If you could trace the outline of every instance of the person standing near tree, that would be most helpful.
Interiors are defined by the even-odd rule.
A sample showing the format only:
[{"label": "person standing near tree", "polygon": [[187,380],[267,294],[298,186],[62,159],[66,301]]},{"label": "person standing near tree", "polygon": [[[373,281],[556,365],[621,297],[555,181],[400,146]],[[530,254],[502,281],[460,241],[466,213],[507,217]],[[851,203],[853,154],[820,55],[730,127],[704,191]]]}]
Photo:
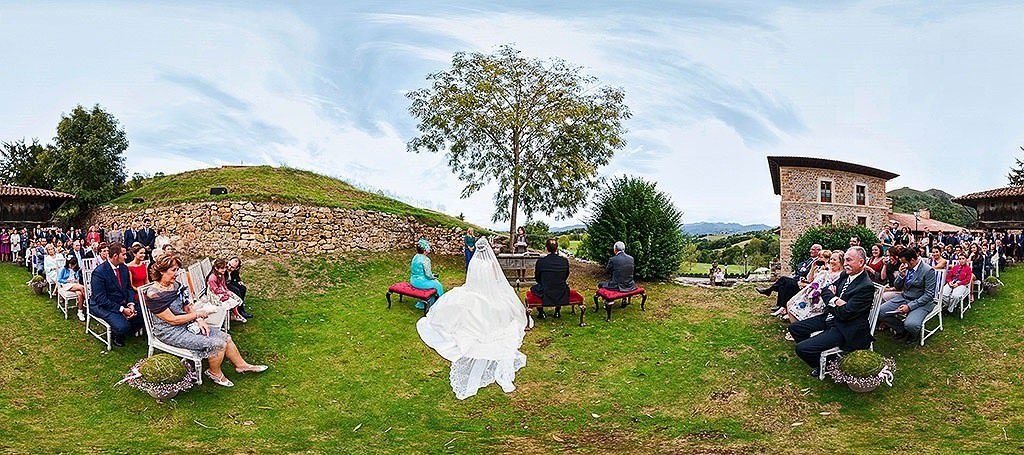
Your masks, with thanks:
[{"label": "person standing near tree", "polygon": [[471,227],[469,227],[464,238],[465,267],[466,271],[468,271],[468,267],[474,253],[476,240],[474,229]]}]

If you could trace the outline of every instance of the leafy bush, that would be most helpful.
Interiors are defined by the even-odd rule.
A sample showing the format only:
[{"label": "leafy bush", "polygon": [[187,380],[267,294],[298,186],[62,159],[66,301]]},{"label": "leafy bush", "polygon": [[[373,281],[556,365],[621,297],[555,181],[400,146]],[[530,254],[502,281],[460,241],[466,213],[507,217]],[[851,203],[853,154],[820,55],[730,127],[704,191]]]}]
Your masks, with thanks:
[{"label": "leafy bush", "polygon": [[864,226],[853,226],[845,224],[833,224],[813,227],[804,232],[792,245],[791,252],[790,266],[794,269],[807,257],[807,253],[813,244],[820,244],[824,249],[833,250],[845,250],[849,248],[849,239],[855,236],[860,239],[860,245],[870,252],[870,246],[879,242],[877,235]]},{"label": "leafy bush", "polygon": [[844,356],[840,362],[839,367],[843,372],[850,376],[857,377],[873,377],[878,375],[885,365],[882,356],[874,351],[866,350],[858,350]]},{"label": "leafy bush", "polygon": [[558,237],[558,244],[560,249],[568,249],[570,245],[570,236],[568,235],[563,235]]},{"label": "leafy bush", "polygon": [[681,213],[666,194],[657,190],[656,185],[639,178],[621,177],[609,183],[597,196],[592,218],[588,220],[587,235],[580,246],[580,252],[589,259],[605,263],[612,254],[612,246],[617,240],[626,243],[626,252],[635,258],[635,278],[645,280],[666,278],[677,271],[682,259],[684,236],[681,230]]},{"label": "leafy bush", "polygon": [[550,237],[549,226],[545,223],[541,221],[529,221],[523,226],[527,239],[528,248],[539,250],[543,250],[546,239]]},{"label": "leafy bush", "polygon": [[178,382],[186,374],[186,370],[180,359],[169,354],[158,354],[144,360],[138,368],[139,372],[146,381],[153,383],[166,384],[170,384]]}]

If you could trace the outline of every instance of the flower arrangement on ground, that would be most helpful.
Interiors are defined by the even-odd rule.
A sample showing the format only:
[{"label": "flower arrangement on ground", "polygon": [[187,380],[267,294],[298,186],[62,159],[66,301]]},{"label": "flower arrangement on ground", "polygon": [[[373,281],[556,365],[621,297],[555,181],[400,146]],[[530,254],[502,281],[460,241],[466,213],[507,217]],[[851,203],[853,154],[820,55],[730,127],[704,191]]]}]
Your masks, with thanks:
[{"label": "flower arrangement on ground", "polygon": [[179,393],[192,387],[198,377],[191,364],[169,354],[159,354],[139,360],[118,384],[124,383],[130,386],[143,391],[158,399],[166,399],[174,397]]},{"label": "flower arrangement on ground", "polygon": [[47,286],[47,284],[44,277],[40,275],[34,275],[31,280],[26,283],[26,285],[32,288],[34,292],[38,295],[42,295]]},{"label": "flower arrangement on ground", "polygon": [[870,392],[884,382],[891,387],[895,365],[892,359],[883,357],[874,351],[866,350],[859,350],[844,355],[835,360],[829,362],[828,369],[830,375],[836,383],[846,383],[851,390],[857,392]]}]

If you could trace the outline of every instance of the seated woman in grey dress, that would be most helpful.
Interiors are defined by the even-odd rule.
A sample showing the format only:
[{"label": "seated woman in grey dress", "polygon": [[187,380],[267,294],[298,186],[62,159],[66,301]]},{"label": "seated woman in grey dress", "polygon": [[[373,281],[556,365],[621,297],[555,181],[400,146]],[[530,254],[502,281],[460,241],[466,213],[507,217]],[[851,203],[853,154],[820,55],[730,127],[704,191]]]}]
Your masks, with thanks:
[{"label": "seated woman in grey dress", "polygon": [[235,366],[236,373],[263,372],[269,367],[263,365],[252,365],[244,360],[230,335],[224,332],[218,327],[210,328],[205,319],[208,314],[204,311],[194,311],[188,301],[188,292],[175,278],[181,266],[180,260],[174,254],[165,254],[154,259],[150,269],[150,278],[154,283],[145,293],[147,308],[154,316],[152,325],[153,335],[159,340],[170,345],[191,350],[201,357],[208,359],[210,368],[204,372],[215,384],[230,387],[234,385],[222,372],[221,365],[225,357]]}]

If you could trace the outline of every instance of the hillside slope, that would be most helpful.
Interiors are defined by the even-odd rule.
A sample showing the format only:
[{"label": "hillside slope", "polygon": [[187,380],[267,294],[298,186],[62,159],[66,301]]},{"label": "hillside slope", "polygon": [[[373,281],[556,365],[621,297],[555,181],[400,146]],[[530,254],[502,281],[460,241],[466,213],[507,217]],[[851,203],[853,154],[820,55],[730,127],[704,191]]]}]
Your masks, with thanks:
[{"label": "hillside slope", "polygon": [[931,213],[931,218],[940,221],[963,227],[967,227],[974,223],[977,216],[974,209],[951,202],[953,196],[941,190],[935,189],[920,191],[906,187],[887,192],[887,196],[891,198],[893,202],[892,208],[895,213],[912,213],[923,208],[929,209]]},{"label": "hillside slope", "polygon": [[[362,209],[405,216],[412,216],[422,221],[437,225],[466,227],[471,225],[458,219],[439,212],[423,209],[380,195],[360,190],[338,179],[302,170],[264,166],[227,166],[218,168],[209,168],[146,179],[139,188],[110,201],[109,205],[143,207],[161,204],[230,200],[243,200],[257,202],[297,203],[305,205]],[[228,195],[209,195],[211,187],[226,187]],[[134,198],[143,198],[143,204],[131,204]]]}]

